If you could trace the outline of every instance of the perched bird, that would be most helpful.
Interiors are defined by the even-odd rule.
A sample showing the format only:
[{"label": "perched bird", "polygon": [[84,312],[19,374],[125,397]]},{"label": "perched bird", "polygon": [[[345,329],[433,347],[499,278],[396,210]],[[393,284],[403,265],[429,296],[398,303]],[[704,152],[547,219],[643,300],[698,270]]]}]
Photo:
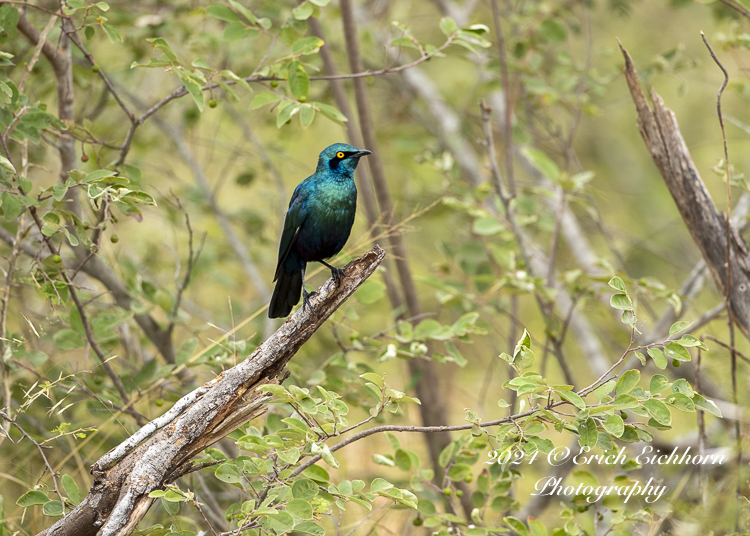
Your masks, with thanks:
[{"label": "perched bird", "polygon": [[309,307],[309,295],[303,282],[307,262],[319,262],[329,268],[337,286],[344,271],[328,264],[325,260],[339,253],[348,239],[355,218],[357,193],[353,175],[361,157],[372,153],[367,150],[360,150],[348,144],[338,143],[325,148],[320,154],[315,173],[300,183],[291,197],[280,242],[277,267],[274,280],[276,282],[268,313],[269,318],[286,318],[303,295],[303,308]]}]

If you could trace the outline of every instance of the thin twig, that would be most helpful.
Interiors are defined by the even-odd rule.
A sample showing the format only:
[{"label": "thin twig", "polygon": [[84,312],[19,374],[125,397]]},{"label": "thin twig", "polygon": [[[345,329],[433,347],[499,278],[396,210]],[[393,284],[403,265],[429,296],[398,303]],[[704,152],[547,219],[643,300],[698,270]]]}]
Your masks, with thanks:
[{"label": "thin twig", "polygon": [[188,245],[189,249],[188,264],[183,280],[178,286],[178,290],[172,312],[172,319],[167,330],[168,337],[172,335],[177,316],[185,289],[188,287],[195,264],[200,256],[205,240],[205,234],[204,234],[198,251],[194,254],[193,239],[193,231],[188,213],[181,203],[178,197],[172,193],[175,203],[184,216],[186,227],[188,231]]},{"label": "thin twig", "polygon": [[[726,276],[725,299],[730,340],[731,375],[732,385],[732,401],[736,406],[738,402],[737,381],[737,353],[735,349],[735,335],[733,310],[731,306],[732,296],[731,284],[732,280],[731,259],[731,242],[733,234],[731,224],[731,181],[727,139],[721,105],[721,98],[729,80],[728,72],[719,60],[702,31],[701,36],[713,59],[724,75],[724,79],[717,94],[717,112],[722,134],[726,185],[726,207],[725,222],[726,244]],[[737,449],[737,467],[742,467],[742,448],[741,425],[739,418],[735,422],[735,430]],[[737,477],[735,497],[738,501],[741,491],[742,479]],[[739,516],[735,520],[735,531],[739,523]]]},{"label": "thin twig", "polygon": [[40,35],[31,59],[28,63],[20,81],[18,85],[18,89],[19,95],[23,93],[28,77],[37,63],[43,47],[46,41],[46,37],[53,28],[59,14],[55,13],[50,19]]},{"label": "thin twig", "polygon": [[[13,281],[13,277],[16,261],[20,252],[19,245],[31,227],[25,228],[25,215],[22,214],[17,224],[18,226],[16,234],[8,264],[0,313],[0,368],[2,378],[5,406],[5,410],[8,416],[11,416],[12,412],[10,380],[10,372],[4,358],[6,351],[7,321],[9,302]],[[9,425],[4,428],[7,432]]]},{"label": "thin twig", "polygon": [[740,6],[729,0],[718,0],[733,9],[745,17],[750,19],[750,12]]},{"label": "thin twig", "polygon": [[44,448],[13,419],[2,411],[0,411],[0,417],[1,417],[12,425],[21,432],[22,436],[26,438],[31,442],[32,442],[39,452],[44,462],[47,471],[49,472],[52,479],[54,489],[60,500],[62,507],[63,517],[65,514],[65,499],[59,488],[55,472],[48,460],[44,452]]},{"label": "thin twig", "polygon": [[[697,408],[698,438],[699,444],[698,448],[700,456],[704,456],[706,440],[705,419],[704,412],[701,408]],[[707,474],[701,463],[699,467],[699,487],[701,500],[704,510],[707,506],[708,497],[707,494]],[[701,365],[702,351],[698,347],[695,368],[695,389],[698,394],[702,396],[701,375]]]}]

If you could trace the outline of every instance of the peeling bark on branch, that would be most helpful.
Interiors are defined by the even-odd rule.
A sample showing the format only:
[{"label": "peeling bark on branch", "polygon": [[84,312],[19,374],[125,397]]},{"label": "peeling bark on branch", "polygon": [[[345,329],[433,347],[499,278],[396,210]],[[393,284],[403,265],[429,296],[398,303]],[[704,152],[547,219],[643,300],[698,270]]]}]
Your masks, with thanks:
[{"label": "peeling bark on branch", "polygon": [[[639,82],[630,54],[621,46],[625,61],[625,74],[628,86],[638,114],[638,128],[654,161],[662,176],[691,235],[710,271],[716,285],[722,295],[726,294],[727,269],[726,260],[726,220],[717,209],[700,176],[682,136],[674,113],[666,107],[660,96],[652,89],[651,93],[653,112],[649,107]],[[730,260],[731,275],[730,282],[730,312],[746,338],[750,339],[750,257],[747,245],[743,239],[730,224],[732,230]]]},{"label": "peeling bark on branch", "polygon": [[144,441],[139,445],[128,440],[95,463],[92,468],[95,480],[88,495],[73,511],[38,536],[124,536],[132,532],[154,501],[147,494],[175,480],[184,473],[193,457],[238,427],[265,412],[268,395],[257,390],[260,385],[278,382],[286,364],[298,350],[379,266],[386,252],[376,245],[372,250],[344,267],[345,276],[337,288],[330,278],[310,300],[316,314],[300,308],[246,360],[221,374],[175,404],[181,411],[169,412],[145,427],[150,429],[138,438]]}]

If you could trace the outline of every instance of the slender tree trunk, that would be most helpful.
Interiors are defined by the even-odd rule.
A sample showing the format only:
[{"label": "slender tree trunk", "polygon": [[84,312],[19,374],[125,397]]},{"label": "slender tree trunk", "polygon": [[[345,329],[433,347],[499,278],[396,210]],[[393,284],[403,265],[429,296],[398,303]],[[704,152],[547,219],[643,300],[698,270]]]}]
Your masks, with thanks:
[{"label": "slender tree trunk", "polygon": [[[361,132],[365,147],[374,153],[368,160],[375,192],[385,225],[389,227],[394,223],[393,206],[378,149],[364,78],[354,78],[353,82]],[[420,409],[422,421],[425,426],[435,426],[445,424],[447,420],[446,410],[437,372],[433,362],[412,360],[409,364],[410,375],[417,380],[415,388],[417,396],[421,402]],[[414,282],[408,263],[408,254],[401,235],[395,234],[389,238],[409,316],[414,317],[421,315],[421,306],[418,299]],[[363,66],[359,51],[356,25],[351,0],[341,0],[340,4],[349,63],[351,72],[362,72]],[[449,433],[439,433],[425,436],[432,460],[436,481],[442,484],[442,469],[438,462],[439,454],[451,441]]]}]

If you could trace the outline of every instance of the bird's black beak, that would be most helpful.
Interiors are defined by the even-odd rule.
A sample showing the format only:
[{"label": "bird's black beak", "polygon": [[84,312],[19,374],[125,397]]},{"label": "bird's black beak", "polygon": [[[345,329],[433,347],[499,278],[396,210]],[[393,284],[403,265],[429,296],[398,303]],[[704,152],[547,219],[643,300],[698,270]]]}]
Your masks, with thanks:
[{"label": "bird's black beak", "polygon": [[358,158],[372,154],[372,152],[368,150],[360,150],[350,155],[348,158]]}]

